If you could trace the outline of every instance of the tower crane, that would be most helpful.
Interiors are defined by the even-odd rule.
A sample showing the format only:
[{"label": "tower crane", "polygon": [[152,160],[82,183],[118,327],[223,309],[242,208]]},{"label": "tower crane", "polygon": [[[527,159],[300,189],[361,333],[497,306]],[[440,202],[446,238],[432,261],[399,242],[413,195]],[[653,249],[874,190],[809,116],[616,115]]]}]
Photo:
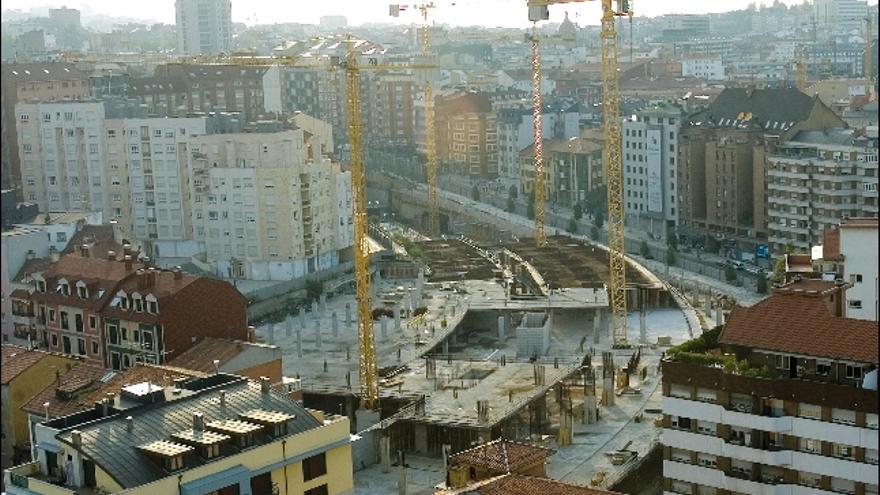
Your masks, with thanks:
[{"label": "tower crane", "polygon": [[[433,90],[430,77],[426,77],[423,89],[423,95],[425,107],[425,145],[427,162],[426,169],[426,178],[428,197],[428,231],[431,236],[436,236],[440,235],[437,175],[436,138],[434,126],[434,103]],[[427,60],[430,56],[430,46],[428,16],[429,10],[436,7],[433,1],[412,6],[421,12],[423,20],[421,28],[421,55]],[[390,15],[397,17],[400,11],[410,6],[404,5],[390,5]]]},{"label": "tower crane", "polygon": [[[614,347],[627,347],[627,307],[625,271],[626,267],[621,155],[621,134],[618,51],[615,18],[625,16],[631,19],[633,14],[628,0],[601,0],[602,12],[600,36],[601,48],[601,72],[603,88],[603,113],[605,173],[607,192],[609,268],[610,278],[608,288],[610,299]],[[535,22],[549,19],[548,5],[579,2],[584,0],[527,0],[530,21]],[[536,152],[536,184],[543,171]],[[533,47],[533,77],[540,67],[535,70]],[[539,208],[536,203],[535,213],[537,220]],[[536,132],[536,149],[540,133]],[[540,107],[536,107],[535,112],[540,114]]]},{"label": "tower crane", "polygon": [[865,19],[866,23],[866,39],[863,66],[865,78],[866,90],[869,97],[873,98],[874,89],[873,88],[873,39],[872,40],[873,33],[872,18],[869,14]]},{"label": "tower crane", "polygon": [[796,59],[795,63],[796,79],[796,86],[799,91],[805,91],[807,86],[806,78],[806,49],[804,45],[798,45],[796,49]]}]

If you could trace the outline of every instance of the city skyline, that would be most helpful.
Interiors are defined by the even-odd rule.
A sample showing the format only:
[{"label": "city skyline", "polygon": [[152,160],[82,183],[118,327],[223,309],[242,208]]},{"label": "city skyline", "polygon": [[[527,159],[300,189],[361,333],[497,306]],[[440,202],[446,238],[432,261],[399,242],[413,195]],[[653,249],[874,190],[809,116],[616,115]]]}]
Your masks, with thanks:
[{"label": "city skyline", "polygon": [[[344,15],[350,25],[377,23],[408,25],[421,19],[417,9],[404,10],[397,19],[388,15],[389,0],[367,0],[363,2],[352,2],[348,0],[326,0],[317,7],[311,7],[305,12],[298,12],[296,5],[279,8],[278,4],[269,0],[253,0],[249,2],[232,2],[232,21],[250,26],[257,24],[292,23],[317,24],[322,16]],[[430,19],[433,23],[457,26],[515,27],[523,28],[531,26],[526,17],[525,0],[469,0],[436,2],[437,8],[432,10]],[[150,6],[115,2],[108,0],[91,0],[85,1],[64,2],[64,7],[81,9],[86,16],[90,12],[99,12],[103,15],[174,24],[174,0],[168,0]],[[724,2],[702,2],[698,0],[677,0],[661,4],[641,3],[634,5],[637,16],[655,17],[670,14],[702,14],[719,13],[747,8],[750,4],[773,5],[771,1],[735,0]],[[562,21],[567,13],[572,21],[581,26],[598,25],[600,13],[599,2],[589,1],[584,3],[550,6],[550,22],[557,23]],[[4,11],[16,10],[21,12],[60,7],[61,5],[48,6],[43,0],[11,0],[4,3]],[[511,6],[522,3],[521,9],[496,9],[501,5]],[[796,0],[786,0],[781,2],[789,6],[804,3]]]}]

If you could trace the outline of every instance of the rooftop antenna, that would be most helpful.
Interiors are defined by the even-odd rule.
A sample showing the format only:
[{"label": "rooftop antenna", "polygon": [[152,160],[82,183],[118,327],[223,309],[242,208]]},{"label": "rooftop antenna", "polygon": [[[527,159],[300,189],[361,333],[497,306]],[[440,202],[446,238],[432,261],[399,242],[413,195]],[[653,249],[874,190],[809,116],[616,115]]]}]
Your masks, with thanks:
[{"label": "rooftop antenna", "polygon": [[214,368],[214,372],[215,374],[219,374],[219,367],[220,361],[216,359],[214,359],[213,362]]},{"label": "rooftop antenna", "polygon": [[43,407],[45,412],[45,420],[48,421],[49,421],[50,417],[49,416],[49,411],[50,401],[49,403],[48,401],[43,403]]}]

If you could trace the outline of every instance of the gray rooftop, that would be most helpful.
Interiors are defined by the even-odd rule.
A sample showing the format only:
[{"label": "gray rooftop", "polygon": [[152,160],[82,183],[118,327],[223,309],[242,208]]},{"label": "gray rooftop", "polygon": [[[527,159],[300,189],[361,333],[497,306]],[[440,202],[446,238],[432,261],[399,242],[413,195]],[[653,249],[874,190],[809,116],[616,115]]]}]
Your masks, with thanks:
[{"label": "gray rooftop", "polygon": [[[91,422],[68,428],[57,435],[58,440],[72,446],[71,432],[75,429],[81,432],[81,452],[107,473],[124,488],[131,488],[173,475],[143,453],[138,447],[160,441],[171,441],[173,435],[192,429],[193,413],[203,413],[205,423],[221,420],[238,420],[240,415],[256,409],[284,413],[296,417],[289,423],[288,435],[293,435],[322,426],[318,420],[285,394],[273,389],[266,393],[262,393],[260,384],[241,378],[201,390],[194,394],[170,401],[141,406]],[[134,427],[132,433],[126,430],[126,416],[133,416]],[[226,390],[226,407],[220,407],[219,390]],[[186,470],[206,461],[187,459]],[[270,442],[268,437],[262,438],[258,435],[254,447]]]}]

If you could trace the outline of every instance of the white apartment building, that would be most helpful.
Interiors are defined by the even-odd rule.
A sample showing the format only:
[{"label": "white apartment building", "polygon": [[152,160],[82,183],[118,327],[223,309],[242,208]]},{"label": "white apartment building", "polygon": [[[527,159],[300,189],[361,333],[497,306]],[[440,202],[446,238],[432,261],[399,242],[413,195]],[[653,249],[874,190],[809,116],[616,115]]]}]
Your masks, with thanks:
[{"label": "white apartment building", "polygon": [[13,308],[11,294],[15,287],[13,283],[17,275],[29,259],[47,257],[50,245],[49,238],[44,230],[34,227],[16,227],[2,233],[0,248],[0,288],[4,296],[0,301],[0,313],[2,313],[0,332],[3,344],[10,343],[27,344],[27,337],[28,319],[33,315],[19,314]]},{"label": "white apartment building", "polygon": [[109,216],[134,238],[149,242],[147,247],[152,257],[187,257],[199,253],[199,244],[193,240],[188,193],[187,157],[191,140],[206,133],[206,117],[187,118],[109,119],[105,123],[106,156],[107,163],[105,177],[96,175],[91,179],[93,184],[103,186],[110,200]]},{"label": "white apartment building", "polygon": [[[835,298],[839,299],[842,287],[832,281],[804,280],[779,289],[762,302],[748,308],[737,308],[731,315],[717,339],[720,348],[707,349],[694,359],[695,352],[678,352],[673,348],[662,364],[663,382],[663,494],[707,495],[782,494],[791,495],[878,494],[878,413],[876,396],[877,352],[875,323],[843,318],[833,310]],[[711,362],[734,354],[741,359],[735,370]]]},{"label": "white apartment building", "polygon": [[861,29],[864,25],[864,18],[869,13],[868,4],[865,0],[816,0],[814,5],[816,21],[819,27],[836,31],[849,31]]},{"label": "white apartment building", "polygon": [[175,0],[176,16],[177,50],[179,55],[217,54],[223,52],[229,52],[232,46],[231,0]]},{"label": "white apartment building", "polygon": [[846,316],[850,318],[877,321],[880,314],[878,310],[878,236],[878,218],[854,218],[841,222],[840,229],[840,252],[843,262],[843,279],[853,286],[846,292]]},{"label": "white apartment building", "polygon": [[878,213],[878,151],[876,138],[856,137],[852,129],[831,129],[824,131],[802,131],[777,146],[766,158],[767,219],[771,249],[779,251],[789,242],[798,250],[805,251],[821,243],[823,228],[835,226],[846,217],[876,217]]},{"label": "white apartment building", "polygon": [[682,68],[682,76],[687,77],[694,77],[714,81],[725,80],[725,74],[724,67],[721,58],[686,58],[681,60]]},{"label": "white apartment building", "polygon": [[110,204],[100,185],[94,185],[88,178],[104,173],[103,137],[104,108],[101,102],[63,102],[21,103],[15,107],[22,171],[22,189],[24,200],[38,204],[41,212],[87,211],[108,212]]},{"label": "white apartment building", "polygon": [[305,138],[301,129],[269,133],[211,135],[193,139],[188,168],[191,180],[193,238],[204,246],[208,262],[214,265],[219,275],[261,280],[287,280],[332,267],[348,256],[352,245],[352,203],[350,173],[341,171],[338,165],[319,155],[308,156],[307,149],[320,149],[320,145]]},{"label": "white apartment building", "polygon": [[679,106],[663,104],[642,110],[623,123],[622,150],[624,205],[627,224],[665,238],[668,230],[678,225],[678,195],[676,191],[678,148],[678,140],[683,112]]}]

